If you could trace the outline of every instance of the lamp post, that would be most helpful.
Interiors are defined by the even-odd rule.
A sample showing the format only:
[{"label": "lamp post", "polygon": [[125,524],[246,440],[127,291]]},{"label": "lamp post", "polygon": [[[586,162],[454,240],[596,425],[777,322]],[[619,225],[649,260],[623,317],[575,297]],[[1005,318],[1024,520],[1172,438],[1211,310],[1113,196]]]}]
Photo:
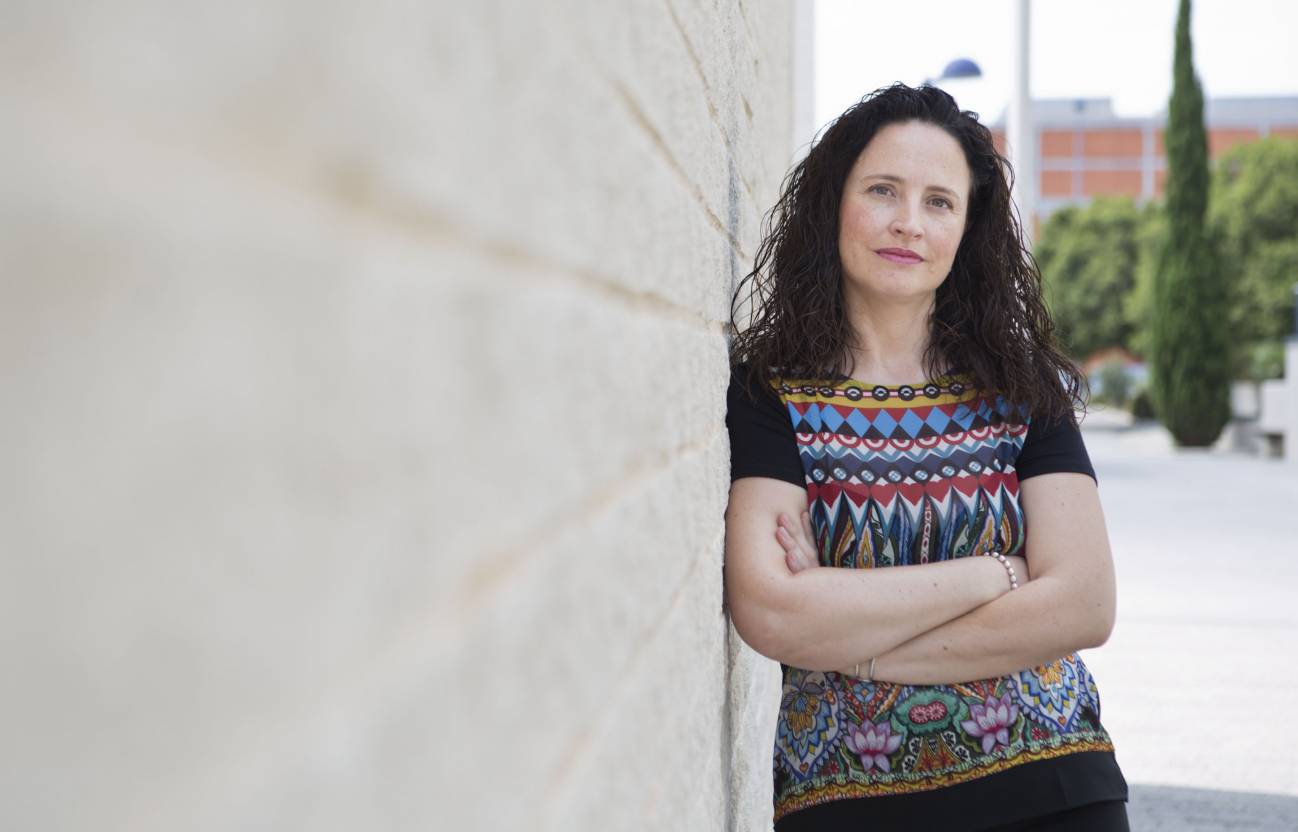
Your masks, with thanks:
[{"label": "lamp post", "polygon": [[[1007,152],[1015,174],[1012,197],[1021,221],[1024,244],[1030,249],[1034,241],[1033,224],[1037,189],[1036,172],[1036,135],[1031,113],[1030,84],[1030,11],[1029,0],[1015,0],[1013,27],[1014,61],[1013,70],[1013,90],[1007,110]],[[966,79],[982,78],[982,71],[973,60],[961,57],[948,62],[939,77],[925,79],[925,83],[943,85],[944,81],[960,82]]]},{"label": "lamp post", "polygon": [[1285,415],[1285,423],[1283,427],[1283,439],[1284,457],[1291,465],[1298,466],[1298,284],[1293,287],[1295,298],[1294,331],[1284,342],[1283,379],[1263,384],[1274,384],[1280,391],[1277,395],[1280,404],[1276,409]]},{"label": "lamp post", "polygon": [[1014,81],[1007,122],[1007,149],[1015,175],[1012,198],[1018,208],[1025,245],[1031,248],[1034,240],[1033,225],[1036,194],[1036,173],[1035,169],[1036,139],[1030,107],[1030,17],[1029,0],[1016,0],[1014,23]]}]

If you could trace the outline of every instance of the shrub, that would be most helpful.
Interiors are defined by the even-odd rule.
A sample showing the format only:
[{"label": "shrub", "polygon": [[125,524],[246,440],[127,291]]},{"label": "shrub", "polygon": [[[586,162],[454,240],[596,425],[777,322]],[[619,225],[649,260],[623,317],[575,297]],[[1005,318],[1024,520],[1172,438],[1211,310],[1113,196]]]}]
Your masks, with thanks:
[{"label": "shrub", "polygon": [[1157,418],[1153,405],[1152,399],[1147,388],[1141,388],[1136,394],[1132,400],[1131,405],[1131,412],[1134,419],[1143,421],[1148,420],[1153,420]]}]

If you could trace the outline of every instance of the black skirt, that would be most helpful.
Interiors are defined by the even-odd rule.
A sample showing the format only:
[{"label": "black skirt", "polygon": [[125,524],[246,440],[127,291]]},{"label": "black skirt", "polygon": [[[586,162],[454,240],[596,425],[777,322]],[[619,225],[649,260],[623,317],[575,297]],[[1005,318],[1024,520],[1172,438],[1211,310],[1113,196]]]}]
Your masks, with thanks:
[{"label": "black skirt", "polygon": [[1113,832],[1126,832],[1125,805],[1129,789],[1111,751],[1091,751],[1019,765],[1005,771],[955,785],[911,794],[836,800],[792,812],[775,822],[775,832],[831,832],[837,830],[921,830],[927,832],[945,829],[1000,831],[1074,828],[1108,832],[1110,826],[1035,826],[1053,817],[1060,823],[1069,822],[1066,812],[1105,803],[1109,806],[1087,811],[1108,812],[1111,819],[1119,809],[1122,825],[1112,825]]}]

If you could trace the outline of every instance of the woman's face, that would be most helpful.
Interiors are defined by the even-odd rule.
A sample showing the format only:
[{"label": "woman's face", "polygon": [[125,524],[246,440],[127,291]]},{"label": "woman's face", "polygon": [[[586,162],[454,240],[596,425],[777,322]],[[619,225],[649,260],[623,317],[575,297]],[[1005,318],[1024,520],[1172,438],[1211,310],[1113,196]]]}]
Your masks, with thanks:
[{"label": "woman's face", "polygon": [[958,140],[939,127],[923,122],[893,123],[879,130],[858,157],[847,177],[839,209],[839,251],[844,273],[844,291],[867,304],[931,298],[950,271],[966,225],[971,173]]}]

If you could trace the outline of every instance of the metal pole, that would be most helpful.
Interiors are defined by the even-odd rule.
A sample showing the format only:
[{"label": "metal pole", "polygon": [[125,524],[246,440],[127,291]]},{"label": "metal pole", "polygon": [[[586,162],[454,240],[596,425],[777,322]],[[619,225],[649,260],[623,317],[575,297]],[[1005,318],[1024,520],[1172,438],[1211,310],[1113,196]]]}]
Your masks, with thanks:
[{"label": "metal pole", "polygon": [[815,15],[814,0],[795,0],[792,5],[793,23],[792,65],[793,105],[793,161],[799,161],[807,154],[817,129],[814,101],[814,19]]},{"label": "metal pole", "polygon": [[1014,89],[1009,108],[1007,129],[1008,151],[1015,174],[1013,198],[1019,212],[1025,244],[1032,248],[1037,184],[1036,177],[1036,137],[1031,110],[1030,75],[1030,13],[1029,0],[1016,0],[1014,20]]}]

